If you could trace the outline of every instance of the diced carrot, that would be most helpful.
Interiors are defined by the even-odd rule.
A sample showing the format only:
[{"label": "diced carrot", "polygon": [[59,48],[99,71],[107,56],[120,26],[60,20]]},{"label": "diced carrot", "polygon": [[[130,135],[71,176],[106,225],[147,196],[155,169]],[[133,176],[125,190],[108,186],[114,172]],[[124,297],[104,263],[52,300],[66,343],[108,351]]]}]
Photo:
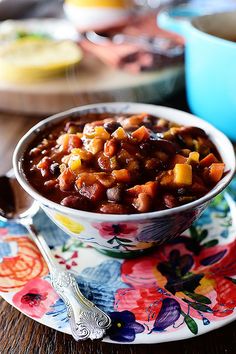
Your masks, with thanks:
[{"label": "diced carrot", "polygon": [[110,157],[114,156],[116,154],[117,150],[117,140],[115,138],[111,138],[113,139],[106,141],[106,142],[104,146],[104,151],[105,155],[109,156]]},{"label": "diced carrot", "polygon": [[160,181],[160,185],[166,187],[173,187],[174,183],[174,174],[173,170],[169,170],[165,172],[164,172],[162,176],[161,177]]},{"label": "diced carrot", "polygon": [[137,185],[133,187],[128,189],[127,192],[128,194],[133,196],[137,196],[141,193],[145,193],[149,195],[149,196],[153,198],[156,196],[157,192],[158,182],[154,181],[150,181],[143,185]]},{"label": "diced carrot", "polygon": [[130,116],[132,117],[127,118],[122,122],[122,126],[126,129],[129,129],[135,126],[138,126],[145,120],[143,119],[149,115],[146,113],[142,113],[140,114]]},{"label": "diced carrot", "polygon": [[135,186],[128,189],[127,188],[127,193],[132,196],[136,196],[142,192],[143,185],[135,185]]},{"label": "diced carrot", "polygon": [[115,183],[115,178],[109,174],[108,174],[104,172],[100,172],[95,174],[96,178],[104,187],[108,188],[112,187]]},{"label": "diced carrot", "polygon": [[149,196],[154,197],[156,196],[157,192],[158,183],[156,182],[151,181],[147,182],[144,186],[144,192],[148,194]]},{"label": "diced carrot", "polygon": [[76,185],[79,190],[82,186],[82,185],[86,185],[88,186],[94,184],[97,180],[96,175],[94,173],[88,172],[83,172],[79,174],[76,181]]},{"label": "diced carrot", "polygon": [[78,148],[82,146],[82,141],[77,134],[64,134],[58,138],[57,143],[62,146],[61,147],[62,151],[68,151],[73,149],[74,148]]},{"label": "diced carrot", "polygon": [[40,169],[48,169],[51,163],[52,162],[50,158],[45,156],[45,157],[42,158],[37,165],[37,168]]},{"label": "diced carrot", "polygon": [[188,186],[192,184],[192,166],[184,163],[185,164],[176,164],[174,168],[174,183],[179,186]]},{"label": "diced carrot", "polygon": [[79,189],[79,193],[90,200],[94,201],[92,202],[97,202],[103,199],[105,191],[104,187],[99,183],[95,183],[92,185],[88,186],[84,185]]},{"label": "diced carrot", "polygon": [[68,142],[69,150],[73,149],[74,148],[79,148],[83,145],[82,141],[77,134],[69,134],[69,138]]},{"label": "diced carrot", "polygon": [[146,112],[142,112],[142,113],[134,115],[133,115],[130,117],[129,118],[132,125],[136,125],[141,123],[148,114]]},{"label": "diced carrot", "polygon": [[182,155],[178,154],[177,154],[173,157],[172,164],[173,168],[176,164],[182,164],[187,163],[187,158]]},{"label": "diced carrot", "polygon": [[204,167],[208,167],[212,164],[215,163],[219,162],[218,161],[214,154],[212,153],[209,154],[201,160],[200,161],[200,166]]},{"label": "diced carrot", "polygon": [[209,170],[209,177],[212,182],[217,183],[222,177],[224,171],[225,165],[224,163],[212,163]]},{"label": "diced carrot", "polygon": [[72,186],[75,181],[75,176],[72,171],[68,168],[67,168],[63,170],[63,171],[58,178],[59,184],[60,189],[63,191],[69,191],[72,187]]},{"label": "diced carrot", "polygon": [[112,175],[117,181],[118,182],[123,182],[125,183],[130,182],[131,177],[130,172],[126,169],[122,169],[118,170],[114,170],[112,171]]},{"label": "diced carrot", "polygon": [[132,137],[136,139],[139,143],[140,142],[144,140],[146,140],[150,137],[150,133],[149,131],[145,126],[142,126],[136,130],[132,133]]},{"label": "diced carrot", "polygon": [[51,161],[50,157],[46,157],[46,156],[42,158],[38,164],[37,167],[40,171],[42,176],[44,177],[48,177],[50,173],[50,166],[52,161]]}]

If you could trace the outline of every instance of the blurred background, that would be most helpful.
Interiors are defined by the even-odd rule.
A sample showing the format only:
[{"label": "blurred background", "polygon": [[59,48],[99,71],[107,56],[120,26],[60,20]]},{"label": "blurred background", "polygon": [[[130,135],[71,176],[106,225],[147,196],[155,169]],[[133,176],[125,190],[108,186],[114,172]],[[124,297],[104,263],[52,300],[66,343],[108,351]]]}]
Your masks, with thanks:
[{"label": "blurred background", "polygon": [[[41,117],[68,109],[72,107],[91,103],[113,101],[132,101],[158,103],[164,104],[171,98],[178,100],[178,95],[187,86],[187,99],[192,112],[210,121],[214,121],[215,125],[227,133],[220,121],[226,106],[232,108],[228,123],[236,111],[236,98],[229,93],[234,88],[230,78],[236,75],[234,67],[236,49],[234,44],[233,53],[226,49],[224,56],[220,41],[217,46],[222,53],[209,54],[201,39],[193,49],[196,39],[191,36],[191,27],[198,28],[202,33],[211,32],[211,27],[223,29],[229,21],[220,18],[215,20],[211,16],[228,12],[232,14],[236,11],[236,0],[192,0],[186,1],[170,0],[14,0],[0,0],[0,111],[30,115],[36,115]],[[205,16],[210,16],[207,21],[209,30],[193,23],[197,19]],[[233,35],[224,42],[234,41],[233,36],[235,29],[233,25],[227,31]],[[208,85],[218,78],[218,84],[213,89]],[[217,88],[225,86],[224,92],[214,92]],[[221,109],[215,104],[216,100],[222,102]],[[229,132],[229,136],[234,140],[236,133]],[[218,32],[213,34],[218,39],[223,36]],[[213,61],[214,70],[206,66]],[[196,97],[196,91],[202,92],[202,96]],[[206,81],[209,75],[208,82],[201,83],[204,77]],[[229,97],[223,102],[222,95]],[[236,23],[236,15],[231,21]],[[230,65],[230,70],[224,71]]]}]

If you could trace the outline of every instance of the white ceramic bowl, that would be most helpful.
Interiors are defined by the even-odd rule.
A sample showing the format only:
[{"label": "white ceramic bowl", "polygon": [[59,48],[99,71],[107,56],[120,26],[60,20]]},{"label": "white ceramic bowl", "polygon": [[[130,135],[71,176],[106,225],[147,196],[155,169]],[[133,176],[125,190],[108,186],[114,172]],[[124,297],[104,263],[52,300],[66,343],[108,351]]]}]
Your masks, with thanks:
[{"label": "white ceramic bowl", "polygon": [[111,2],[110,6],[80,6],[75,4],[70,1],[65,1],[64,6],[64,11],[67,19],[81,32],[91,30],[101,31],[113,26],[121,25],[131,16],[130,7],[126,6],[117,7]]},{"label": "white ceramic bowl", "polygon": [[[176,237],[189,227],[197,219],[213,197],[220,193],[230,183],[235,171],[235,158],[233,146],[229,140],[225,135],[208,123],[188,113],[170,108],[145,104],[135,103],[102,103],[75,108],[65,112],[54,115],[42,121],[27,132],[19,142],[14,152],[13,161],[14,171],[17,179],[22,186],[33,198],[37,200],[41,207],[52,220],[57,225],[68,234],[84,242],[97,248],[101,251],[117,257],[134,256],[138,253]],[[22,160],[25,151],[34,138],[41,131],[68,117],[69,118],[77,117],[89,112],[98,113],[106,112],[117,113],[137,113],[144,112],[170,120],[183,125],[197,126],[204,129],[216,146],[226,166],[227,173],[223,178],[211,191],[201,198],[190,203],[175,208],[147,213],[126,215],[101,214],[92,212],[81,211],[62,206],[45,198],[34,189],[27,180],[22,169]]]}]

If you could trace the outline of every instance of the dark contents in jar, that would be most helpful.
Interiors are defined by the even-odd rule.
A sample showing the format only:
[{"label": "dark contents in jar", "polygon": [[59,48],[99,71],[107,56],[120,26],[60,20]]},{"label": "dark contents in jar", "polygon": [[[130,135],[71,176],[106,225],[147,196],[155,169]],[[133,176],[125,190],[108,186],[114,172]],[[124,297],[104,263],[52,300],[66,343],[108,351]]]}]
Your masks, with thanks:
[{"label": "dark contents in jar", "polygon": [[53,201],[67,207],[100,213],[117,214],[143,213],[171,208],[194,201],[209,192],[223,176],[225,166],[216,148],[204,131],[198,127],[184,126],[144,113],[131,115],[97,114],[91,113],[72,120],[67,119],[40,133],[25,153],[23,164],[25,173],[30,183],[40,194]]}]

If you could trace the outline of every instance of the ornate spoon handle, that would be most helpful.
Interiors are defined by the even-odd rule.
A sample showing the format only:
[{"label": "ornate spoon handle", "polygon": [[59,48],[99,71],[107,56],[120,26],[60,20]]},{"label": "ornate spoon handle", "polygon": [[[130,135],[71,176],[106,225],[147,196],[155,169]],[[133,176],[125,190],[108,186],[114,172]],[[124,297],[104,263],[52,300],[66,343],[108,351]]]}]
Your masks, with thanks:
[{"label": "ornate spoon handle", "polygon": [[100,339],[104,336],[106,331],[111,325],[111,318],[103,312],[90,301],[84,297],[79,288],[75,278],[71,272],[65,271],[58,267],[44,238],[39,234],[30,220],[25,221],[21,223],[27,228],[30,233],[31,237],[38,247],[42,254],[49,268],[52,285],[55,290],[65,303],[73,337],[75,340]]},{"label": "ornate spoon handle", "polygon": [[72,273],[66,271],[62,271],[54,268],[51,272],[51,276],[52,284],[58,294],[63,300],[67,308],[67,312],[73,336],[75,340],[98,339],[102,338],[105,334],[106,330],[110,327],[111,321],[108,315],[107,315],[93,304],[93,303],[84,297],[80,290],[78,286],[75,278]]}]

